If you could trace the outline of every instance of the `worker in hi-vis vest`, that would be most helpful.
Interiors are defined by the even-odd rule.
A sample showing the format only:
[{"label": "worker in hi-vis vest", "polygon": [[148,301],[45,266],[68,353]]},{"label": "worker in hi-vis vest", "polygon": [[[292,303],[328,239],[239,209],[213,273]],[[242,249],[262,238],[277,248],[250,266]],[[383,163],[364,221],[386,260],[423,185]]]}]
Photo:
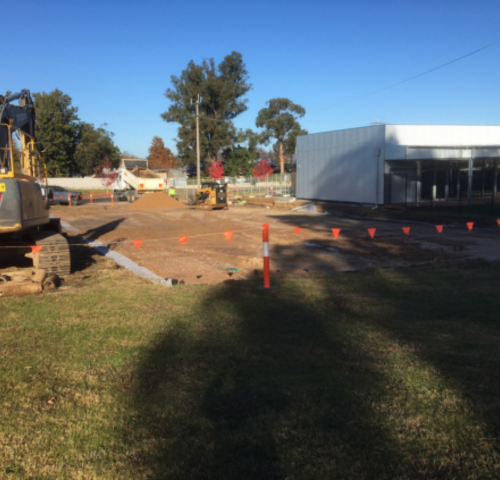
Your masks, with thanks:
[{"label": "worker in hi-vis vest", "polygon": [[171,185],[169,189],[169,193],[168,191],[169,196],[174,197],[176,192],[175,193],[175,189],[174,185]]}]

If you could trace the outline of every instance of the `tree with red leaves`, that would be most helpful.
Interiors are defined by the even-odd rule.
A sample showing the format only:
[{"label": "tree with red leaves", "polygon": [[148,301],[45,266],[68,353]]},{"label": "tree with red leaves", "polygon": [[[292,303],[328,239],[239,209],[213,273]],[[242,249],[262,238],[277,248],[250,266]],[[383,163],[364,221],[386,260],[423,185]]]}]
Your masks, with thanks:
[{"label": "tree with red leaves", "polygon": [[102,164],[95,168],[96,173],[96,177],[101,179],[102,185],[108,189],[115,181],[117,177],[117,173],[113,169],[113,165],[107,154],[104,159]]},{"label": "tree with red leaves", "polygon": [[216,161],[212,163],[212,164],[209,168],[209,174],[210,178],[215,179],[213,180],[222,179],[224,175],[224,167],[221,161]]},{"label": "tree with red leaves", "polygon": [[258,163],[253,169],[253,173],[257,180],[262,181],[266,179],[269,174],[273,173],[274,169],[271,166],[271,165],[270,161],[266,158],[261,158]]}]

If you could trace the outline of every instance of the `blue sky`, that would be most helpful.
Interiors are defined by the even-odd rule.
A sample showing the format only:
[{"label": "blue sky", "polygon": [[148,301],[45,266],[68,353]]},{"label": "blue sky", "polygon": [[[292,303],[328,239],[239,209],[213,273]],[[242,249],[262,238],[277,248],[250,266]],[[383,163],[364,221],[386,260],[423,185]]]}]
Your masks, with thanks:
[{"label": "blue sky", "polygon": [[285,96],[307,108],[302,124],[310,133],[365,125],[378,119],[390,123],[473,124],[500,124],[500,44],[421,78],[360,100],[341,103],[422,72],[500,39],[500,2],[496,0],[462,0],[314,1],[237,2],[233,1],[181,2],[92,0],[40,1],[24,0],[21,9],[16,2],[2,2],[2,59],[0,93],[28,88],[33,92],[49,92],[57,88],[71,96],[82,120],[99,125],[107,123],[120,149],[145,157],[153,136],[159,135],[174,152],[177,126],[163,121],[159,115],[170,106],[163,93],[170,85],[170,75],[179,75],[191,59],[197,62],[213,57],[218,62],[233,50],[242,53],[253,88],[247,95],[249,109],[234,121],[238,128],[255,128],[255,117],[268,99]]}]

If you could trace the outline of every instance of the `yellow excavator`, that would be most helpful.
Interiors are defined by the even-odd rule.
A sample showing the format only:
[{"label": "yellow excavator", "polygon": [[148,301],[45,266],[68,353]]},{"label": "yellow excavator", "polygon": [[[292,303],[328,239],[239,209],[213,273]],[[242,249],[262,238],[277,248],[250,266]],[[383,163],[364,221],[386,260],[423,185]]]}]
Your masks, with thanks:
[{"label": "yellow excavator", "polygon": [[[40,178],[47,178],[46,167],[41,156],[44,147],[35,141],[35,108],[29,90],[22,90],[21,92],[0,96],[0,256],[10,256],[9,261],[13,258],[12,254],[22,254],[31,259],[36,270],[43,269],[49,274],[64,276],[70,273],[71,266],[69,248],[66,238],[61,233],[60,219],[50,217],[48,204],[41,191]],[[14,136],[18,138],[20,145],[20,150],[15,147]],[[31,246],[42,246],[33,250]]]},{"label": "yellow excavator", "polygon": [[196,206],[196,209],[208,210],[219,209],[228,209],[227,196],[227,185],[222,185],[215,182],[204,182],[196,193],[195,199],[192,199],[191,204]]}]

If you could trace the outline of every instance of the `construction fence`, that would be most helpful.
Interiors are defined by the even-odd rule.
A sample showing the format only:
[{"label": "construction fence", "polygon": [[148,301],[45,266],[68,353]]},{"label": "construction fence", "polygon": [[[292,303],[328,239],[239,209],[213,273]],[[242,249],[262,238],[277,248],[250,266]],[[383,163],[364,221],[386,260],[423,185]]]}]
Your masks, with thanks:
[{"label": "construction fence", "polygon": [[[230,199],[236,197],[259,196],[291,196],[295,195],[296,185],[296,173],[287,173],[285,174],[272,174],[263,179],[259,179],[255,177],[225,177],[217,181],[222,184],[227,184],[228,188],[228,195]],[[197,189],[197,178],[173,178],[172,180],[176,191],[176,195],[181,199],[187,198],[195,196]],[[215,181],[210,178],[202,178],[201,183]]]}]

